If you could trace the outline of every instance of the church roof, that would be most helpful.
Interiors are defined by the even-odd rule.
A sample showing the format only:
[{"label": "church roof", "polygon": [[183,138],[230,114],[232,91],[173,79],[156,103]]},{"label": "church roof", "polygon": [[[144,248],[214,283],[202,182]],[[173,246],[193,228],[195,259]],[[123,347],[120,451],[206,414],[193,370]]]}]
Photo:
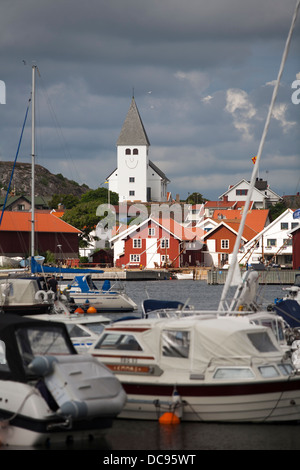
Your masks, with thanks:
[{"label": "church roof", "polygon": [[149,160],[149,165],[153,171],[154,171],[163,179],[168,181],[169,183],[170,181],[167,177],[164,172],[159,169],[153,162]]},{"label": "church roof", "polygon": [[117,141],[117,146],[136,145],[145,145],[149,146],[150,144],[149,140],[146,133],[144,126],[139,113],[134,97],[133,96],[130,107],[124,122],[121,132]]}]

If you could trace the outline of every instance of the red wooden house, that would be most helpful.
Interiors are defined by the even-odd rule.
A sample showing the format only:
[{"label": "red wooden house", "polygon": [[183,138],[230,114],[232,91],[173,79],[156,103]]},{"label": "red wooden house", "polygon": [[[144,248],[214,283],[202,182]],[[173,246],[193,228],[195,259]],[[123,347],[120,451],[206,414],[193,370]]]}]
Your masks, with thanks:
[{"label": "red wooden house", "polygon": [[193,266],[202,262],[202,243],[201,238],[203,231],[196,227],[190,228],[186,228],[171,218],[163,219],[156,219],[151,217],[138,225],[134,225],[123,231],[111,239],[114,247],[114,262],[116,267],[135,267],[152,268],[170,266],[177,268],[187,265]]},{"label": "red wooden house", "polygon": [[[80,231],[57,217],[49,213],[35,211],[35,250],[37,254],[42,255],[48,251],[57,254],[57,259],[78,257],[79,247],[79,237]],[[18,256],[22,257],[30,255],[31,239],[31,212],[4,211],[2,222],[0,228],[0,253],[7,256],[14,257]]]}]

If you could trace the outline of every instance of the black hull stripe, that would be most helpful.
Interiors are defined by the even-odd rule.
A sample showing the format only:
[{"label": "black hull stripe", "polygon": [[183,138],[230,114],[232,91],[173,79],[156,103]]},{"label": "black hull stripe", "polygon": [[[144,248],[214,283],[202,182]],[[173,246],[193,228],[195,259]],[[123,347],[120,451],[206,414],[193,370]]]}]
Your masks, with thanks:
[{"label": "black hull stripe", "polygon": [[273,382],[249,384],[245,384],[227,385],[223,384],[213,385],[188,385],[172,384],[166,385],[134,383],[122,383],[126,393],[132,395],[148,395],[156,397],[159,396],[171,396],[175,386],[180,396],[193,397],[193,396],[208,397],[250,395],[295,391],[299,391],[299,397],[300,395],[300,377],[299,380],[289,380],[285,382]]}]

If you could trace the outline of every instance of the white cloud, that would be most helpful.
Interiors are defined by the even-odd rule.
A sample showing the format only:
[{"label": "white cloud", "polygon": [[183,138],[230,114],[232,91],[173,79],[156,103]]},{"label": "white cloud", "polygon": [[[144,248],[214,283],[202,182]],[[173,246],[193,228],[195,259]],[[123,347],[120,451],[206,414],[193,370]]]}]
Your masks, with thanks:
[{"label": "white cloud", "polygon": [[282,103],[275,105],[273,111],[273,116],[280,124],[283,129],[284,132],[286,133],[293,127],[297,124],[296,122],[288,121],[286,118],[287,105],[283,103]]},{"label": "white cloud", "polygon": [[256,115],[256,111],[254,107],[250,101],[248,94],[244,90],[238,89],[228,89],[226,96],[226,111],[232,115],[233,117],[234,126],[242,133],[245,139],[251,139],[251,122],[252,118]]}]

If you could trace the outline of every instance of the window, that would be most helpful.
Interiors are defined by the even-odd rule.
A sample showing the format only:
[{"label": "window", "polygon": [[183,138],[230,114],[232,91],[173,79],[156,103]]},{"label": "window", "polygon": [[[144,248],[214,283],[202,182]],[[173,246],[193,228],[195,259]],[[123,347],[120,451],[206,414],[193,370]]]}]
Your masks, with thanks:
[{"label": "window", "polygon": [[278,351],[278,350],[273,343],[270,338],[270,337],[267,332],[261,332],[257,333],[250,333],[247,335],[252,344],[258,351],[262,353],[267,352],[273,352]]},{"label": "window", "polygon": [[131,155],[131,149],[127,148],[125,151],[126,156],[127,155]]},{"label": "window", "polygon": [[135,195],[135,191],[134,190],[130,190],[129,192],[129,196],[134,196]]},{"label": "window", "polygon": [[9,369],[6,358],[6,347],[4,342],[2,341],[0,341],[0,371],[9,371]]},{"label": "window", "polygon": [[275,239],[267,239],[267,247],[276,247],[277,245],[277,240]]},{"label": "window", "polygon": [[151,227],[148,229],[148,235],[150,236],[154,236],[155,234],[155,228]]},{"label": "window", "polygon": [[288,223],[284,223],[286,222],[282,223],[281,224],[281,230],[288,230]]},{"label": "window", "polygon": [[222,239],[221,242],[221,248],[224,249],[229,249],[229,240],[227,239]]},{"label": "window", "polygon": [[18,207],[18,211],[24,211],[25,209],[25,205],[23,204],[19,204]]},{"label": "window", "polygon": [[236,368],[230,367],[218,368],[214,374],[213,378],[216,379],[227,379],[225,380],[232,379],[250,379],[254,378],[254,375],[251,369],[247,368],[242,368],[234,367]]},{"label": "window", "polygon": [[161,241],[161,248],[169,248],[169,239],[165,238],[164,237]]},{"label": "window", "polygon": [[272,378],[280,376],[277,370],[274,366],[262,366],[258,368],[260,372],[264,378]]},{"label": "window", "polygon": [[138,254],[130,254],[130,262],[135,263],[135,262],[138,263],[140,262],[140,255]]},{"label": "window", "polygon": [[161,262],[162,264],[167,263],[168,263],[169,259],[169,256],[167,255],[161,255]]},{"label": "window", "polygon": [[134,149],[133,150],[133,155],[138,155],[138,153],[139,153],[137,148],[136,148]]},{"label": "window", "polygon": [[247,195],[248,193],[248,189],[236,189],[236,195]]},{"label": "window", "polygon": [[189,358],[190,336],[190,331],[172,330],[164,330],[162,333],[162,352],[163,356],[169,357],[184,358]]},{"label": "window", "polygon": [[142,246],[142,240],[140,239],[135,239],[137,238],[133,239],[133,248],[141,248]]},{"label": "window", "polygon": [[286,239],[284,239],[283,242],[284,242],[284,246],[292,246],[292,239],[290,238]]},{"label": "window", "polygon": [[129,177],[129,181],[130,183],[134,183],[135,181],[135,177]]},{"label": "window", "polygon": [[293,229],[297,227],[298,226],[298,222],[292,222],[291,225],[291,229]]},{"label": "window", "polygon": [[105,334],[97,344],[94,349],[103,349],[132,350],[136,350],[141,351],[142,349],[140,345],[134,336],[130,334],[124,333],[126,334],[120,333],[114,333],[110,334]]}]

